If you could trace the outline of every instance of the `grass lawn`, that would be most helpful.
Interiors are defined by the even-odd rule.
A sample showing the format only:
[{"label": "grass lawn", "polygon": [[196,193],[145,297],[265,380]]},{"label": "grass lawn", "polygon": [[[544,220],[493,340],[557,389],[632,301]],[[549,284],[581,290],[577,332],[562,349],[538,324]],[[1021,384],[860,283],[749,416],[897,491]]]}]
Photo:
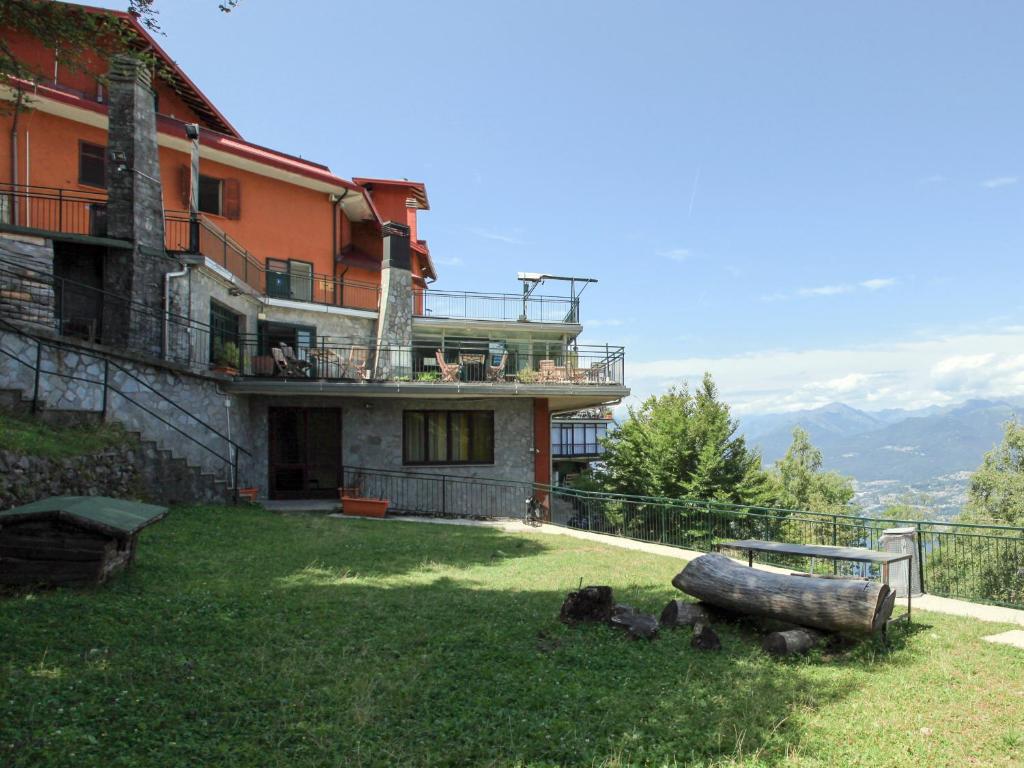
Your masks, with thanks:
[{"label": "grass lawn", "polygon": [[126,442],[126,435],[119,425],[110,423],[72,427],[54,427],[37,418],[19,416],[0,409],[0,450],[7,450],[23,454],[58,459],[100,452]]},{"label": "grass lawn", "polygon": [[681,562],[561,536],[507,534],[476,528],[277,515],[259,510],[176,508],[167,520],[144,532],[135,569],[101,590],[0,597],[0,766],[215,766],[572,765],[913,766],[1024,765],[1024,652],[979,640],[1006,627],[921,613],[912,632],[897,633],[891,653],[868,641],[843,654],[779,662],[762,655],[755,637],[722,625],[723,652],[692,651],[688,632],[665,633],[655,642],[633,642],[606,626],[564,627],[555,618],[564,593],[579,583],[611,583],[619,600],[655,611],[676,594],[668,582]]}]

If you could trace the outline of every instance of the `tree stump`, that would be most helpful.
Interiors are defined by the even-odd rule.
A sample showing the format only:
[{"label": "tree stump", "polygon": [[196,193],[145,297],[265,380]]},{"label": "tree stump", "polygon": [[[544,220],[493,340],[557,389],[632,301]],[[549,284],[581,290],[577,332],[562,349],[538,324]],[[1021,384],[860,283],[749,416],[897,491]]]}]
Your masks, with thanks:
[{"label": "tree stump", "polygon": [[710,604],[753,615],[774,618],[797,625],[835,632],[855,634],[868,634],[880,629],[891,614],[893,603],[887,599],[890,593],[889,588],[876,582],[791,576],[746,567],[720,554],[705,554],[691,561],[673,580],[673,585],[682,591]]},{"label": "tree stump", "polygon": [[568,593],[561,607],[560,614],[560,619],[566,623],[585,622],[607,622],[612,615],[613,599],[612,588],[608,586],[588,586],[576,591]]},{"label": "tree stump", "polygon": [[662,626],[670,628],[691,627],[698,621],[709,622],[707,612],[699,605],[683,600],[676,599],[669,602],[661,613],[659,622]]}]

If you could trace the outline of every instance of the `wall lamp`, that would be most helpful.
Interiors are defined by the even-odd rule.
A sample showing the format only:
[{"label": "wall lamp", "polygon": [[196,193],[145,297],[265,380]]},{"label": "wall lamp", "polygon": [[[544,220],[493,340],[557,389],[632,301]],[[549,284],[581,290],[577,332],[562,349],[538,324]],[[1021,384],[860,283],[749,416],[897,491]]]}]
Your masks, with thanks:
[{"label": "wall lamp", "polygon": [[187,138],[194,141],[199,139],[199,125],[196,123],[192,123],[184,125],[185,133]]}]

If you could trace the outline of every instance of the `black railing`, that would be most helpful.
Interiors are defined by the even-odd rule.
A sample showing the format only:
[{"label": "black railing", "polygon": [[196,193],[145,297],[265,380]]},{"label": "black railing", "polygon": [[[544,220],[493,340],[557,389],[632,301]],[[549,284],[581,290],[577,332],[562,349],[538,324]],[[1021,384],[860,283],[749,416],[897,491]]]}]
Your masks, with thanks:
[{"label": "black railing", "polygon": [[[29,361],[0,345],[0,356],[28,369],[32,374],[32,410],[36,411],[49,395],[44,390],[48,377],[86,385],[95,392],[92,400],[98,401],[98,408],[88,409],[90,394],[79,390],[74,397],[75,409],[96,413],[103,421],[118,410],[112,402],[111,395],[116,395],[150,419],[173,431],[181,439],[197,446],[225,466],[229,487],[237,491],[239,454],[252,455],[248,450],[169,397],[121,363],[105,354],[90,351],[57,339],[45,339],[0,317],[0,330],[31,341],[34,345]],[[76,355],[75,374],[64,371],[59,367],[69,365],[69,355]],[[156,409],[140,400],[140,394],[156,399]],[[208,440],[224,443],[224,448],[211,446],[197,437],[197,433]],[[170,413],[179,414],[179,424],[172,423]],[[116,379],[119,375],[124,381],[124,386],[117,386]],[[47,358],[46,351],[54,353]]]},{"label": "black railing", "polygon": [[465,383],[575,385],[622,385],[624,381],[624,351],[622,347],[592,346],[536,352],[496,346],[494,342],[456,345],[415,341],[409,346],[383,345],[378,347],[373,339],[361,340],[320,338],[313,344],[290,344],[287,350],[267,337],[245,336],[240,341],[240,372],[241,376],[301,378],[354,381],[385,381],[431,383]]},{"label": "black railing", "polygon": [[414,315],[432,318],[444,318],[572,324],[579,324],[579,298],[568,297],[532,296],[525,299],[522,295],[469,292],[458,292],[420,289],[413,292]]},{"label": "black railing", "polygon": [[374,311],[378,310],[380,289],[378,285],[293,269],[270,269],[266,262],[258,258],[201,214],[196,221],[191,220],[188,212],[167,211],[165,215],[165,247],[171,252],[198,253],[225,268],[256,291],[269,297],[333,306]]},{"label": "black railing", "polygon": [[163,312],[113,292],[49,274],[27,273],[22,266],[0,258],[0,316],[61,335],[186,365],[204,367],[210,362],[211,330],[209,326],[172,312]]},{"label": "black railing", "polygon": [[[533,495],[545,504],[548,523],[702,552],[716,551],[725,540],[752,538],[790,543],[856,546],[879,550],[884,530],[908,526],[915,530],[917,574],[902,573],[931,594],[1022,607],[1024,603],[1024,528],[939,521],[907,521],[738,505],[719,502],[620,495],[535,484],[420,471],[384,470],[350,467],[345,470],[345,485],[359,488],[364,495],[388,499],[392,511],[424,515],[521,518],[525,511],[525,500]],[[792,556],[766,556],[764,561],[783,567],[818,570],[825,565]],[[863,565],[832,562],[827,565],[830,573],[869,575]]]},{"label": "black railing", "polygon": [[563,444],[552,443],[552,456],[556,458],[591,457],[595,457],[604,454],[604,446],[599,443]]},{"label": "black railing", "polygon": [[15,185],[8,183],[0,183],[0,228],[18,230],[23,229],[101,237],[107,237],[107,196],[105,191],[86,191],[31,185]]}]

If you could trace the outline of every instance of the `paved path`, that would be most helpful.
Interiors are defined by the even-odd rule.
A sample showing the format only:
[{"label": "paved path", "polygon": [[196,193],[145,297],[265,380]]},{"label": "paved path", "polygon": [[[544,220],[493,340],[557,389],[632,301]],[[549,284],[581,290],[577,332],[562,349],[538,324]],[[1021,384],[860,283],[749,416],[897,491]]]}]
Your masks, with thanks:
[{"label": "paved path", "polygon": [[[512,533],[534,533],[548,535],[560,535],[589,540],[625,549],[640,551],[687,561],[695,558],[705,553],[664,545],[637,541],[610,535],[551,525],[531,527],[520,521],[510,520],[485,521],[444,519],[407,516],[384,518],[384,522],[395,521],[418,523],[479,526],[492,528]],[[993,606],[931,595],[914,596],[912,603],[914,610],[922,610],[951,615],[973,618],[988,622],[1024,625],[1024,610]],[[792,569],[782,569],[755,563],[755,568],[788,574]],[[343,514],[330,516],[347,519]]]}]

